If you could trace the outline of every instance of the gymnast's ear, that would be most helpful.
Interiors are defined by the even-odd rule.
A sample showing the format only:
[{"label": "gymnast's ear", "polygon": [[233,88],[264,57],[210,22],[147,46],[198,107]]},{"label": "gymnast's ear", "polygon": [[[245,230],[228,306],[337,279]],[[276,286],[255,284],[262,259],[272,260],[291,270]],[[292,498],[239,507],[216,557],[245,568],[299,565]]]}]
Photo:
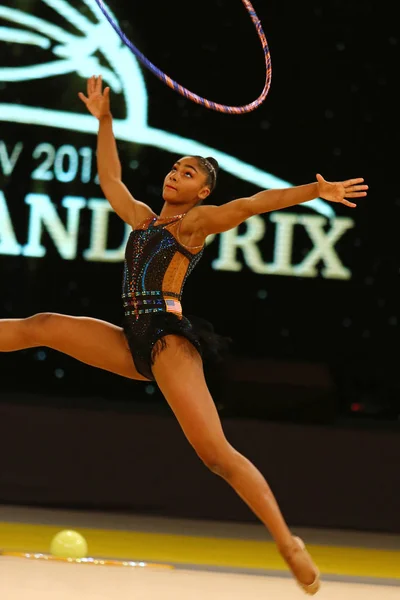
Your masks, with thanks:
[{"label": "gymnast's ear", "polygon": [[204,186],[201,190],[198,195],[199,200],[202,202],[210,195],[211,191],[209,187],[208,186]]}]

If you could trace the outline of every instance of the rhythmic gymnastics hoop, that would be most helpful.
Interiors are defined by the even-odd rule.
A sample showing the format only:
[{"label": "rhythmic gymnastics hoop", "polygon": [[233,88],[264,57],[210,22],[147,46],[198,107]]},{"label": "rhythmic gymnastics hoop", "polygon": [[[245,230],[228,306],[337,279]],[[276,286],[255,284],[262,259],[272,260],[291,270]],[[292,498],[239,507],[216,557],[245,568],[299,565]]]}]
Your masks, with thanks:
[{"label": "rhythmic gymnastics hoop", "polygon": [[254,101],[248,104],[241,106],[232,106],[216,103],[206,99],[190,91],[172,79],[158,68],[144,56],[136,46],[130,41],[107,11],[104,6],[103,0],[95,0],[100,9],[104,15],[123,42],[133,53],[141,63],[169,87],[183,96],[188,99],[207,108],[218,112],[232,114],[242,114],[250,112],[259,107],[265,99],[270,89],[272,70],[270,53],[266,37],[263,30],[261,23],[252,5],[249,0],[242,0],[243,3],[257,31],[264,53],[266,68],[266,78],[264,87],[259,97]]}]

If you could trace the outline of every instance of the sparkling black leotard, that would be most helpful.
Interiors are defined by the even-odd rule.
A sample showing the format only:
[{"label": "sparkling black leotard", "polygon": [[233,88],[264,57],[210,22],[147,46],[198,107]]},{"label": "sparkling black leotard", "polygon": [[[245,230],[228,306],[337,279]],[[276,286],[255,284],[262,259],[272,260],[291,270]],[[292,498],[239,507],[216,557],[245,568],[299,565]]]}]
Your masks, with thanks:
[{"label": "sparkling black leotard", "polygon": [[179,242],[179,230],[182,218],[186,215],[182,214],[168,218],[150,217],[131,232],[126,248],[123,277],[122,296],[124,311],[124,331],[128,341],[134,363],[138,371],[148,379],[153,380],[152,367],[156,355],[165,345],[164,337],[173,334],[182,336],[189,340],[198,351],[202,354],[202,346],[198,334],[190,321],[182,315],[181,301],[182,291],[187,278],[200,259],[203,253],[203,247],[189,249]]}]

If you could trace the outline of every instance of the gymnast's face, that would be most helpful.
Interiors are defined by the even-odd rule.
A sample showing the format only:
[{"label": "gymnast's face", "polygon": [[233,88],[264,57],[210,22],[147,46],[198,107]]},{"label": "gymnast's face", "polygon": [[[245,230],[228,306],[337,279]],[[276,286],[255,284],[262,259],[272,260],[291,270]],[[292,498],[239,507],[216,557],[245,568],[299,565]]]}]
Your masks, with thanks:
[{"label": "gymnast's face", "polygon": [[182,205],[183,204],[190,204],[195,205],[199,202],[204,200],[210,193],[210,189],[207,183],[207,178],[204,172],[201,168],[196,158],[187,156],[178,160],[167,175],[164,181],[163,192],[163,199],[170,204]]}]

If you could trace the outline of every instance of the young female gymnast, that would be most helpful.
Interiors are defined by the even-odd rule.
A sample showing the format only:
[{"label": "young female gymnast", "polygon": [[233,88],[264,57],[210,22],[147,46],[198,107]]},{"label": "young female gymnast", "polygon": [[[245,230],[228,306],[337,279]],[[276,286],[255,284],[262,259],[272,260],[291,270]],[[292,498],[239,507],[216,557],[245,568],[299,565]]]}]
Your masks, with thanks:
[{"label": "young female gymnast", "polygon": [[146,204],[133,198],[121,180],[121,167],[113,134],[108,87],[103,92],[101,78],[92,77],[88,80],[87,95],[79,94],[86,107],[99,121],[97,158],[100,182],[103,192],[115,211],[132,229],[126,248],[122,297],[125,313],[123,328],[92,318],[43,313],[23,319],[5,319],[0,321],[0,351],[7,352],[33,347],[45,346],[67,354],[87,364],[136,380],[155,380],[179,422],[186,437],[200,458],[211,471],[224,478],[270,531],[280,552],[302,588],[307,594],[316,594],[320,585],[318,571],[301,540],[291,534],[268,484],[253,464],[233,448],[225,437],[218,414],[204,378],[202,354],[214,341],[213,337],[201,336],[196,327],[182,315],[181,296],[185,280],[201,257],[207,236],[234,228],[253,215],[281,209],[319,197],[351,207],[357,206],[351,200],[367,195],[362,177],[332,184],[317,174],[317,182],[293,188],[262,191],[250,197],[238,199],[221,206],[201,206],[215,188],[218,166],[215,160],[194,156],[186,156],[177,161],[165,178],[163,189],[164,204],[160,215],[156,215]]}]

